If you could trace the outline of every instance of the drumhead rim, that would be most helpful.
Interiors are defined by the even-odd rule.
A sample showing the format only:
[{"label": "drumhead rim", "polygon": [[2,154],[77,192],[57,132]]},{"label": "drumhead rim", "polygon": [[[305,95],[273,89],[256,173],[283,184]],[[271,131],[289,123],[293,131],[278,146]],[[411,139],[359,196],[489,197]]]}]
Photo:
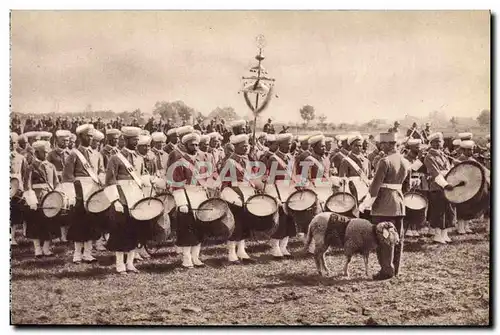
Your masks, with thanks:
[{"label": "drumhead rim", "polygon": [[[296,190],[290,194],[288,198],[285,203],[288,209],[289,209],[294,212],[303,212],[307,211],[311,208],[313,208],[315,203],[318,201],[318,197],[317,193],[310,189],[304,189],[302,190]],[[290,208],[289,203],[293,196],[299,193],[305,193],[303,192],[313,194],[315,198],[315,200],[312,205],[307,208],[303,210],[297,210]]]},{"label": "drumhead rim", "polygon": [[54,190],[55,191],[51,191],[44,195],[40,203],[42,207],[42,213],[48,218],[53,218],[60,214],[63,208],[62,205],[54,216],[47,216],[45,211],[43,207],[45,206],[43,205],[48,196],[55,193],[59,195],[61,197],[62,201],[63,204],[64,202],[64,197],[62,193]]},{"label": "drumhead rim", "polygon": [[[250,196],[247,200],[244,205],[245,209],[252,215],[258,217],[264,218],[265,217],[269,217],[275,215],[278,210],[278,203],[276,199],[268,194],[263,193],[261,194],[257,194]],[[257,197],[262,197],[272,199],[276,209],[272,214],[262,215],[257,215],[249,211],[247,205],[250,200]]]},{"label": "drumhead rim", "polygon": [[[467,160],[469,161],[464,161],[452,167],[448,172],[445,177],[446,181],[450,175],[454,170],[458,169],[459,166],[467,165],[471,165],[479,169],[482,177],[481,180],[481,184],[478,189],[478,193],[479,192],[485,188],[486,184],[486,174],[484,170],[485,167],[483,166],[479,163],[475,161],[473,161]],[[457,204],[457,205],[466,203],[471,200],[478,195],[477,194],[477,193],[471,198],[464,201],[458,202],[452,200],[446,195],[449,195],[454,190],[450,191],[444,190],[444,193],[446,198],[450,203]],[[467,184],[464,186],[460,186],[463,187],[469,186]]]},{"label": "drumhead rim", "polygon": [[111,207],[111,202],[108,201],[109,205],[104,209],[100,211],[91,211],[89,210],[88,205],[92,198],[97,194],[102,193],[104,192],[104,188],[99,190],[98,190],[93,193],[90,195],[85,203],[85,209],[89,212],[93,214],[97,214],[105,212],[107,210]]},{"label": "drumhead rim", "polygon": [[[147,221],[152,220],[162,215],[164,211],[163,203],[161,200],[154,197],[148,197],[141,199],[135,203],[133,207],[129,209],[129,212],[130,214],[135,220],[140,221]],[[153,217],[148,219],[140,220],[134,217],[132,214],[137,208],[137,207],[139,204],[149,200],[153,200],[156,202],[157,202],[161,203],[163,210],[157,215]]]},{"label": "drumhead rim", "polygon": [[428,207],[428,199],[422,194],[418,192],[416,192],[410,191],[412,192],[408,192],[403,195],[403,201],[405,200],[407,196],[416,196],[421,199],[424,200],[425,204],[425,207],[418,209],[413,208],[406,206],[406,204],[405,202],[405,207],[410,209],[413,210],[423,210]]},{"label": "drumhead rim", "polygon": [[336,213],[338,213],[334,211],[327,205],[329,204],[331,199],[338,195],[346,195],[352,199],[354,204],[354,206],[346,211],[341,213],[346,213],[346,212],[354,210],[357,206],[358,202],[356,198],[351,193],[343,192],[337,192],[329,196],[325,202],[325,208],[329,211]]},{"label": "drumhead rim", "polygon": [[208,223],[220,220],[221,219],[226,215],[228,210],[229,210],[229,207],[225,200],[218,198],[209,198],[200,203],[200,204],[198,207],[198,209],[202,208],[205,204],[215,200],[216,201],[224,205],[226,211],[219,217],[209,221],[201,220],[198,215],[198,213],[197,212],[196,218],[200,221],[205,222],[203,223]]}]

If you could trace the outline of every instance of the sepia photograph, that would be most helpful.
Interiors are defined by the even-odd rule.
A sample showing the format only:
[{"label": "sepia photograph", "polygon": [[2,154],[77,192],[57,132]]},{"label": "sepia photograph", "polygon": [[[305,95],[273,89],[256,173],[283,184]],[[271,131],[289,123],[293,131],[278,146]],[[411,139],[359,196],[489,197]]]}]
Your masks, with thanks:
[{"label": "sepia photograph", "polygon": [[45,325],[292,327],[333,326],[447,326],[492,327],[491,233],[492,12],[480,10],[10,10],[10,325],[15,327]]}]

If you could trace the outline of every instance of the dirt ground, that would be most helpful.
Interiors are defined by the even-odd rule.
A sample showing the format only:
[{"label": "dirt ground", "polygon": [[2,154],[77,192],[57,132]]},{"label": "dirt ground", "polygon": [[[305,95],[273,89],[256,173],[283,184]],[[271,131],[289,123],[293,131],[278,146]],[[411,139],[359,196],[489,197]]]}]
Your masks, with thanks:
[{"label": "dirt ground", "polygon": [[[428,237],[409,238],[405,241],[404,264],[399,277],[384,281],[374,281],[364,276],[362,258],[358,256],[351,262],[351,278],[340,277],[320,278],[316,273],[313,259],[303,254],[301,241],[293,240],[290,250],[296,257],[289,260],[275,261],[268,254],[269,247],[263,242],[250,242],[248,250],[259,262],[251,265],[226,266],[226,249],[220,245],[203,248],[202,253],[207,267],[185,271],[180,266],[180,257],[168,246],[159,250],[152,259],[137,263],[140,274],[118,275],[114,273],[114,258],[111,252],[96,252],[99,264],[72,265],[70,244],[58,244],[54,249],[57,256],[34,260],[31,243],[20,238],[21,244],[12,248],[11,272],[11,324],[118,324],[163,325],[450,325],[489,325],[490,297],[489,287],[490,237],[485,228],[489,222],[473,223],[474,234],[463,236],[451,236],[454,242],[445,246],[433,244]],[[327,258],[330,269],[340,272],[343,264],[341,250],[332,250]],[[372,274],[379,270],[375,253],[370,256],[370,270]]]}]

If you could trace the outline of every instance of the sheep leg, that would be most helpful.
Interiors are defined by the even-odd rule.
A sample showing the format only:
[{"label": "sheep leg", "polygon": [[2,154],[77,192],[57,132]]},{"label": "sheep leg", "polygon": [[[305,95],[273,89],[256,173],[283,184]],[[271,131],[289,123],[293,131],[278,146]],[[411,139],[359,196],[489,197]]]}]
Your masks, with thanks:
[{"label": "sheep leg", "polygon": [[329,274],[329,270],[326,265],[326,262],[325,255],[328,248],[324,243],[318,242],[316,245],[315,251],[314,255],[317,260],[319,267],[320,274],[323,276],[328,276]]},{"label": "sheep leg", "polygon": [[365,266],[365,274],[368,278],[369,275],[368,266],[369,257],[369,253],[364,253],[363,256],[363,258]]},{"label": "sheep leg", "polygon": [[343,271],[342,275],[348,277],[349,277],[349,270],[348,272],[349,263],[350,263],[352,259],[352,255],[350,254],[346,254],[345,263],[343,270]]}]

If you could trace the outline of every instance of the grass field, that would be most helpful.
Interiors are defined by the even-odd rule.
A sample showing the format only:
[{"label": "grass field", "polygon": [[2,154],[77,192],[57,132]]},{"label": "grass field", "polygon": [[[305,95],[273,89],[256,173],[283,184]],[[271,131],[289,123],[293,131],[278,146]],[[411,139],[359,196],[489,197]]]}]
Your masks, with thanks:
[{"label": "grass field", "polygon": [[[11,324],[120,324],[163,325],[361,325],[370,324],[393,325],[489,325],[490,297],[489,287],[490,237],[485,228],[488,222],[476,222],[472,226],[476,233],[463,236],[452,236],[454,242],[446,246],[432,244],[429,238],[410,238],[406,240],[402,271],[398,278],[379,282],[364,277],[363,264],[359,255],[351,262],[351,278],[334,277],[318,278],[312,258],[301,253],[302,245],[297,239],[290,244],[294,259],[275,261],[268,255],[268,246],[263,242],[251,242],[248,250],[259,261],[253,265],[226,266],[225,248],[219,245],[202,248],[202,255],[208,267],[185,271],[180,266],[180,257],[173,253],[173,247],[162,248],[149,260],[138,263],[139,274],[118,275],[114,273],[114,258],[111,252],[97,252],[98,265],[75,265],[71,263],[71,249],[69,245],[58,244],[54,249],[56,256],[35,260],[32,255],[31,244],[20,239],[21,244],[12,248],[11,273]],[[326,261],[335,273],[342,269],[343,259],[340,250],[332,250]],[[380,269],[373,253],[370,258],[370,270],[372,274]]]}]

